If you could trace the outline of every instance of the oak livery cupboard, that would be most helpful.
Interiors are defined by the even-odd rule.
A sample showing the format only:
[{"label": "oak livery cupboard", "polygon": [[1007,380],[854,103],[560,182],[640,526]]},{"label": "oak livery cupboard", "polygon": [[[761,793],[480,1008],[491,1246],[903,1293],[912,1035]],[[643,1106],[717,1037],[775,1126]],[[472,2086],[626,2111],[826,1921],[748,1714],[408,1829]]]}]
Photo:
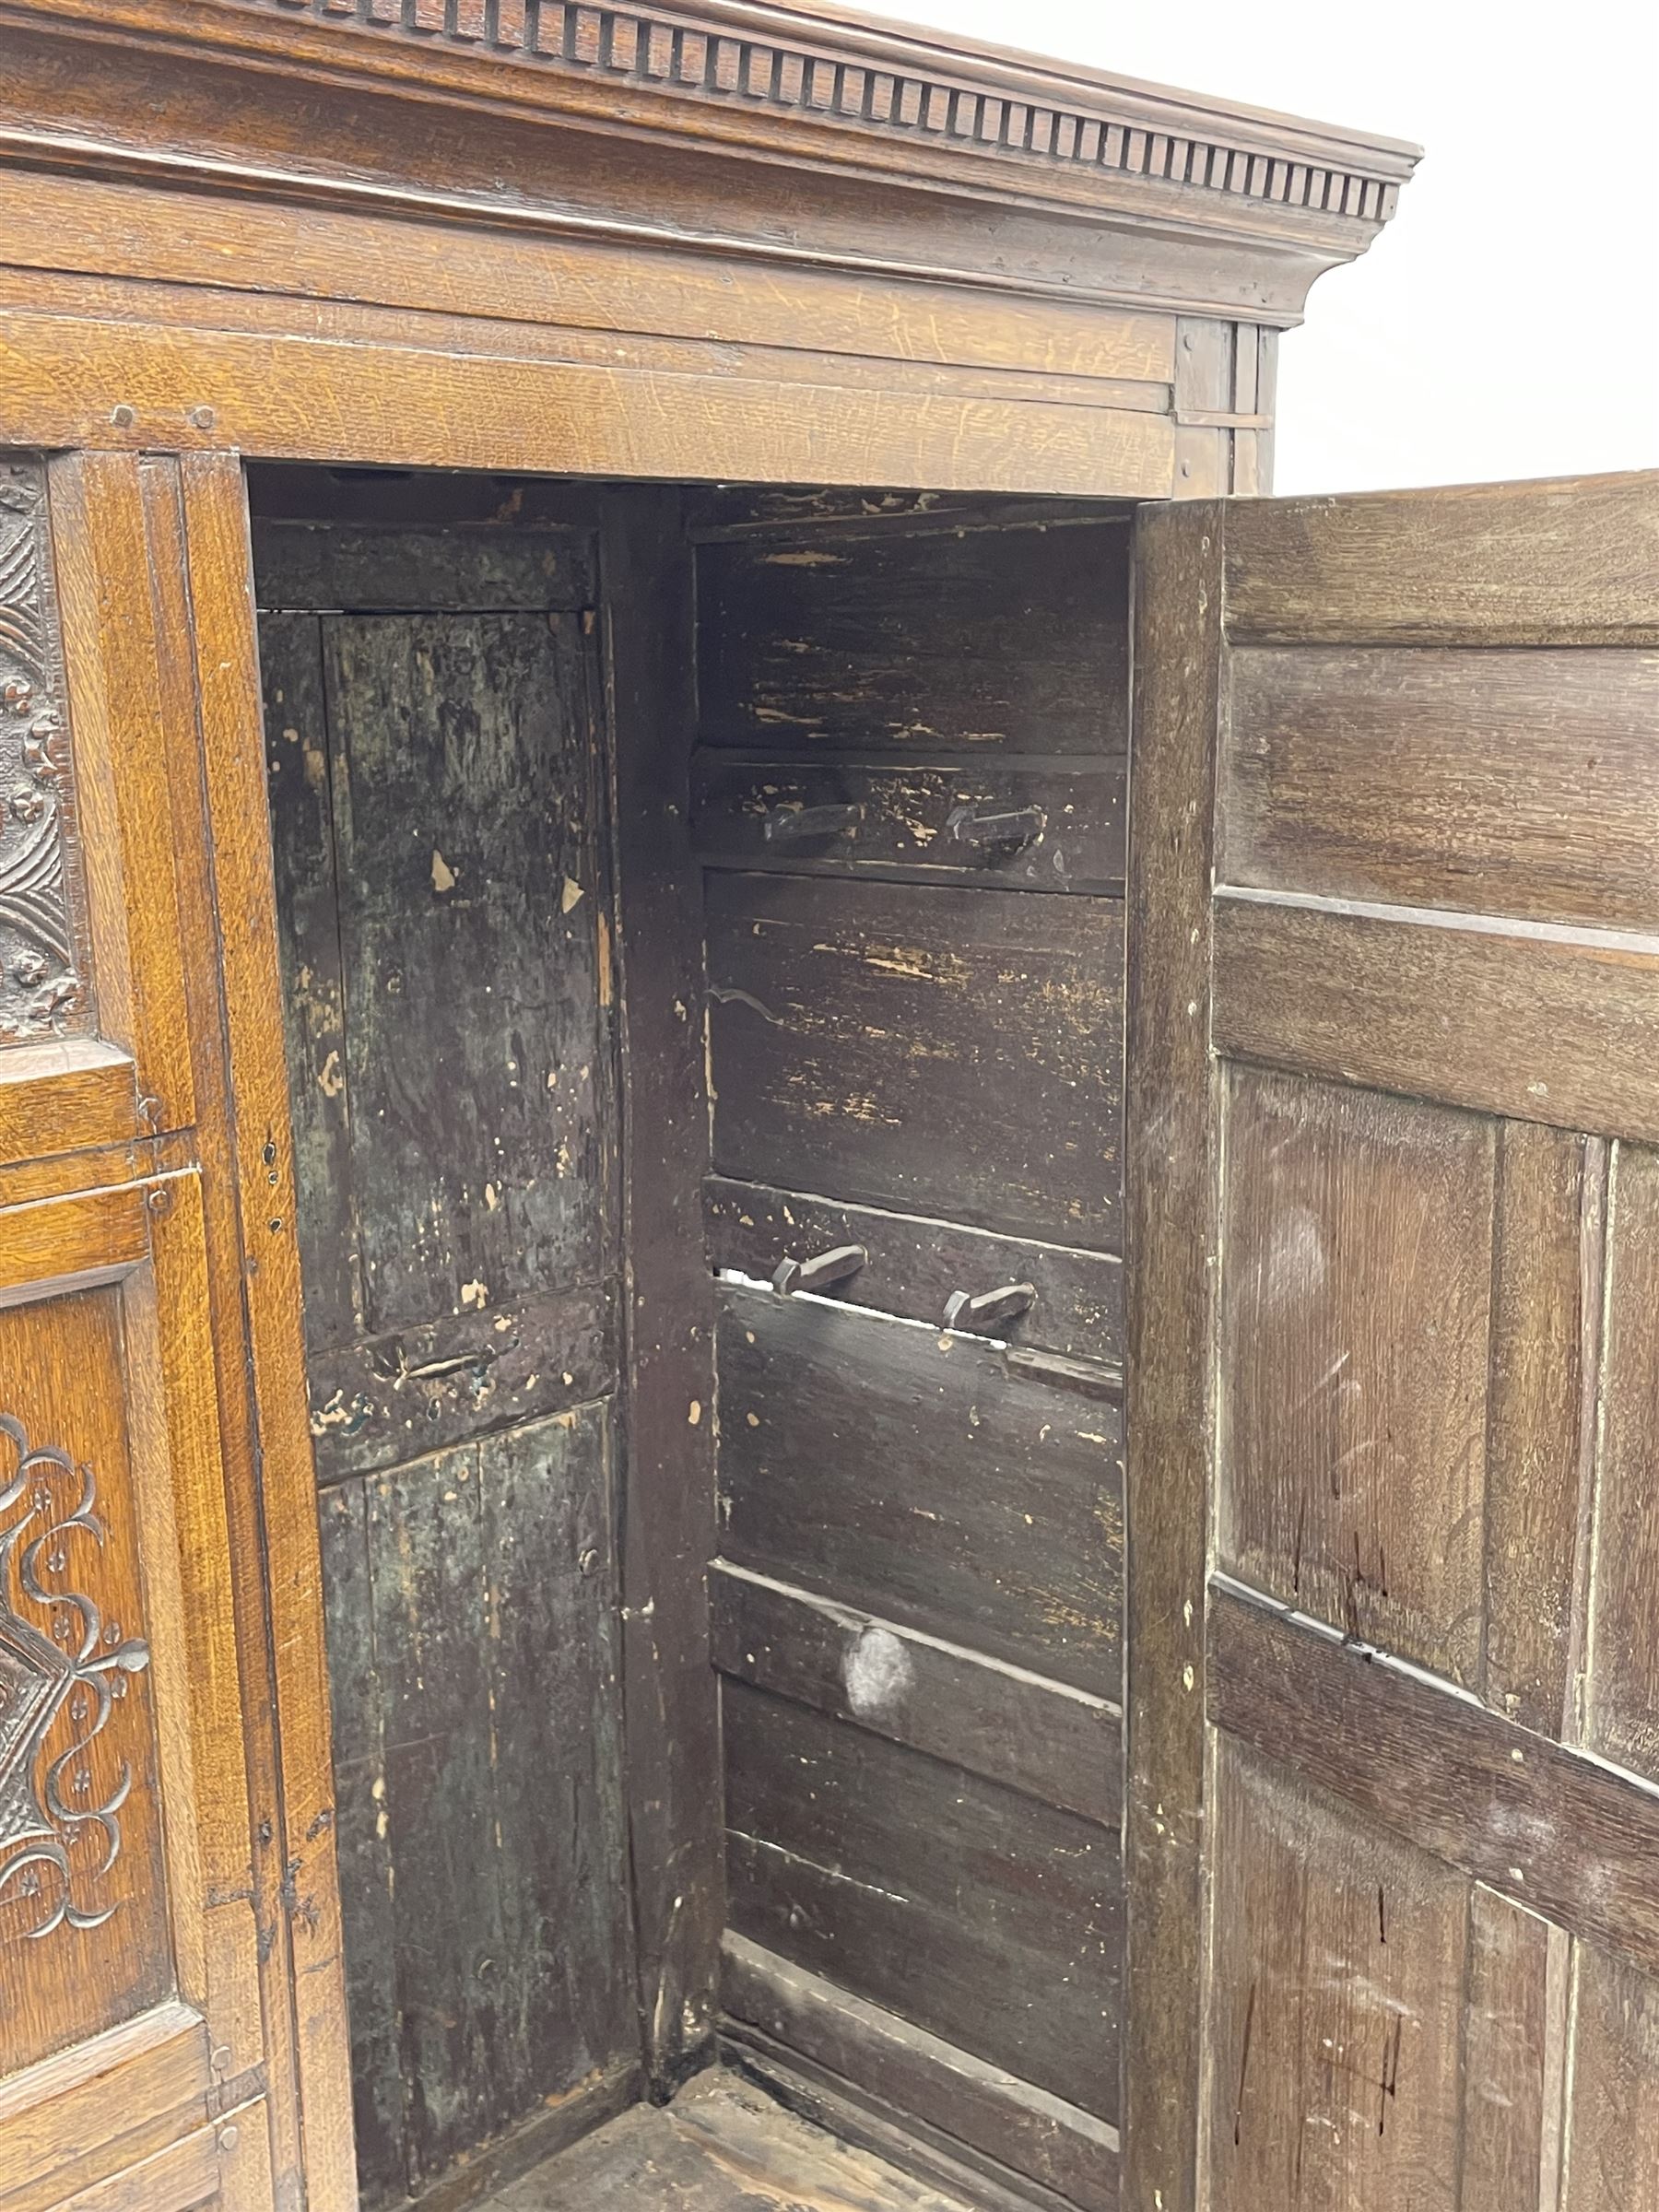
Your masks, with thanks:
[{"label": "oak livery cupboard", "polygon": [[[797,2198],[1026,2208],[1553,2212],[1659,2202],[1659,1525],[1652,1509],[1659,1121],[1653,728],[1659,674],[1659,485],[1641,477],[1274,503],[1268,489],[1276,335],[1389,218],[1413,149],[817,9],[466,0],[13,0],[0,21],[0,2212],[338,2212],[354,2204],[596,2201],[556,2154],[628,2107],[694,2098],[716,2059],[819,2128]],[[728,2205],[765,2174],[727,2156]]]}]

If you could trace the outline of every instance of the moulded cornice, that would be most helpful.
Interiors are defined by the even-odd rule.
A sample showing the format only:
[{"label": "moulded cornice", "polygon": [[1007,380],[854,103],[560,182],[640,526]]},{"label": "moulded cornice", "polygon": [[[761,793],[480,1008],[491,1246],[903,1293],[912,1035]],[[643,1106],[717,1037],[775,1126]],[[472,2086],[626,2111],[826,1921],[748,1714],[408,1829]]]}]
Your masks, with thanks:
[{"label": "moulded cornice", "polygon": [[26,13],[257,60],[464,100],[473,97],[590,124],[662,134],[999,196],[1323,249],[1325,261],[1357,255],[1389,218],[1418,154],[1408,145],[976,44],[834,8],[699,0],[697,5],[578,4],[578,0],[58,0]]}]

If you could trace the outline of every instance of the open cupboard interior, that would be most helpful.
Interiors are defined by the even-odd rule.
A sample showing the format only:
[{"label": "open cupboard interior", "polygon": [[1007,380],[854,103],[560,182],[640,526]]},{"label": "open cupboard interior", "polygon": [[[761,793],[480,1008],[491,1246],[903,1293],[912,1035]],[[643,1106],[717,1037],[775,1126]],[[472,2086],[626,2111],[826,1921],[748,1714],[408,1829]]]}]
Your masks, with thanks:
[{"label": "open cupboard interior", "polygon": [[1396,142],[772,0],[6,0],[0,140],[0,2212],[1583,2212],[1659,2204],[1659,1519],[1654,1513],[1659,1065],[1659,484],[1652,477],[1273,500],[1274,352],[1317,277],[1376,239],[1417,157]]},{"label": "open cupboard interior", "polygon": [[[712,1948],[724,1931],[724,2005],[755,2064],[795,2060],[948,2143],[1100,2205],[1115,2159],[1122,2012],[1122,1077],[1130,511],[1125,508],[271,470],[253,472],[253,547],[330,1654],[359,2162],[367,2203],[394,2203],[597,2077],[620,2104],[647,2080],[641,2007],[666,2029],[658,2088],[706,2053],[717,2016]],[[669,1979],[630,1879],[667,1808],[635,1719],[666,1649],[687,1789],[665,1844],[677,1913],[698,1918],[701,1983]],[[629,1555],[652,1557],[649,1604],[628,1605]]]}]

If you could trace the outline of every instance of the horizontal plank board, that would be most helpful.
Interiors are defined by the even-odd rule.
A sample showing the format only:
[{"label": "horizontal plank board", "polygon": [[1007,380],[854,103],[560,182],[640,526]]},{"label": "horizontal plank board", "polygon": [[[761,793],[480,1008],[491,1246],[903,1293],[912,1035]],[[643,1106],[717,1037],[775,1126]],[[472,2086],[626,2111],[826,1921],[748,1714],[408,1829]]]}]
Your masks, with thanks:
[{"label": "horizontal plank board", "polygon": [[942,766],[846,759],[761,759],[705,746],[693,761],[694,832],[699,853],[710,864],[1053,890],[1122,893],[1124,860],[1126,762],[1110,759],[1083,771],[1065,764],[978,762]]},{"label": "horizontal plank board", "polygon": [[901,747],[916,755],[964,747],[977,752],[1122,754],[1126,748],[1128,560],[1126,526],[1115,521],[1074,530],[826,540],[811,536],[798,546],[737,540],[702,546],[698,561],[701,649],[700,692],[704,742]]},{"label": "horizontal plank board", "polygon": [[[362,335],[331,339],[30,312],[13,307],[1,314],[0,406],[16,441],[56,448],[233,448],[251,456],[356,465],[582,474],[599,477],[795,482],[807,464],[818,477],[851,484],[910,473],[945,488],[1144,498],[1167,496],[1172,486],[1174,431],[1168,418],[1085,406],[910,390],[810,388],[780,378],[739,376],[719,362],[699,373],[517,359],[514,334],[503,326],[488,351],[407,342],[407,310],[369,316]],[[132,425],[112,425],[109,394],[118,389],[133,411]],[[367,346],[373,345],[373,375],[364,374]],[[808,404],[812,437],[801,436]],[[190,418],[210,410],[210,428]]]},{"label": "horizontal plank board", "polygon": [[43,1297],[55,1289],[110,1280],[130,1272],[150,1256],[149,1189],[129,1184],[0,1210],[0,1305]]},{"label": "horizontal plank board", "polygon": [[724,1684],[731,1924],[737,1933],[1108,2121],[1116,2114],[1123,1890],[1117,1839],[1112,1832],[787,1701],[729,1681]]},{"label": "horizontal plank board", "polygon": [[1348,497],[1242,503],[1228,512],[1225,598],[1229,633],[1240,641],[1571,644],[1592,641],[1659,644],[1659,474],[1633,474],[1515,484],[1494,484]]},{"label": "horizontal plank board", "polygon": [[1637,929],[1659,928],[1659,816],[1652,806],[1653,732],[1659,720],[1659,652],[1323,649],[1238,651],[1230,658],[1230,706],[1221,775],[1219,880],[1268,889]]},{"label": "horizontal plank board", "polygon": [[130,1054],[98,1039],[84,1038],[8,1046],[0,1054],[0,1167],[131,1140],[145,1131],[139,1112],[135,1068]]},{"label": "horizontal plank board", "polygon": [[[848,536],[949,533],[971,530],[1067,526],[1109,519],[1100,507],[1060,499],[1033,500],[900,488],[770,487],[726,485],[693,489],[688,502],[688,527],[694,543],[729,538],[809,539],[823,531]],[[1172,368],[1166,362],[1162,378],[1167,383]]]},{"label": "horizontal plank board", "polygon": [[464,253],[440,225],[377,208],[361,214],[312,201],[303,207],[252,198],[35,172],[0,174],[0,214],[8,264],[52,273],[75,265],[88,273],[241,288],[544,324],[611,334],[630,330],[734,345],[762,344],[934,365],[964,365],[1167,383],[1173,374],[1174,316],[1050,298],[1000,297],[992,315],[975,289],[916,278],[877,288],[857,272],[771,265],[765,284],[734,282],[730,257],[645,243],[519,232],[468,221]]},{"label": "horizontal plank board", "polygon": [[712,1658],[721,1672],[952,1763],[1053,1806],[1111,1826],[1119,1819],[1122,1797],[1121,1712],[1119,1706],[723,1561],[716,1561],[712,1577]]},{"label": "horizontal plank board", "polygon": [[1430,1853],[1580,1936],[1618,1951],[1651,1971],[1659,1970],[1659,1898],[1652,1876],[1659,1852],[1659,1789],[1502,1719],[1454,1688],[1340,1641],[1335,1634],[1217,1582],[1211,1588],[1208,1680],[1210,1719],[1311,1786],[1330,1791]]},{"label": "horizontal plank board", "polygon": [[1120,1234],[1124,910],[1116,900],[1037,899],[1014,893],[716,873],[708,877],[710,1025],[714,1090],[714,1168],[723,1174],[1076,1246],[1113,1249]]},{"label": "horizontal plank board", "polygon": [[1411,909],[1366,909],[1220,896],[1215,905],[1213,1036],[1220,1052],[1312,1074],[1592,1134],[1659,1139],[1659,1094],[1652,1075],[1659,1051],[1659,942],[1525,924],[1485,923]]},{"label": "horizontal plank board", "polygon": [[616,1318],[608,1288],[590,1285],[496,1309],[449,1316],[310,1355],[307,1364],[312,1443],[318,1482],[326,1485],[379,1469],[608,1395],[617,1388],[618,1359]]},{"label": "horizontal plank board", "polygon": [[579,608],[592,604],[596,589],[595,552],[591,534],[576,526],[559,528],[467,529],[459,545],[450,531],[260,521],[253,531],[255,590],[262,610],[538,610]]},{"label": "horizontal plank board", "polygon": [[1117,1255],[1048,1246],[937,1221],[835,1202],[717,1176],[705,1182],[705,1230],[711,1265],[759,1279],[771,1280],[780,1263],[855,1244],[868,1253],[866,1265],[823,1293],[848,1306],[918,1320],[941,1321],[951,1296],[962,1288],[973,1295],[1010,1283],[1030,1283],[1035,1293],[1031,1305],[986,1332],[1013,1343],[1122,1370],[1124,1270]]},{"label": "horizontal plank board", "polygon": [[723,1947],[723,2001],[728,2014],[789,2053],[799,2054],[851,2084],[1064,2196],[1085,2212],[1117,2212],[1117,2130],[1092,2115],[968,2053],[728,1930]]},{"label": "horizontal plank board", "polygon": [[963,1336],[947,1336],[801,1299],[726,1287],[723,1286],[718,1339],[723,1550],[739,1565],[1115,1701],[1121,1694],[1120,1627],[1124,1574],[1120,1409],[1023,1371],[1005,1354]]},{"label": "horizontal plank board", "polygon": [[174,1998],[49,2058],[0,2082],[0,2207],[5,2212],[39,2212],[120,2165],[134,2164],[157,2146],[146,2137],[159,2120],[176,2136],[206,2121],[211,2077],[207,2028],[197,2012]]}]

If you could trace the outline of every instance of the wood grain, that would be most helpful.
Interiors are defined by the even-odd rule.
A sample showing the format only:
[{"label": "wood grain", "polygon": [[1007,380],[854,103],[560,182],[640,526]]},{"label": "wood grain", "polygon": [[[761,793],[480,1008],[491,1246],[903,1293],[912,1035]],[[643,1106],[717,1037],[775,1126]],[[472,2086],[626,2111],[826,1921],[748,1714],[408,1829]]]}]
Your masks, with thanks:
[{"label": "wood grain", "polygon": [[994,1333],[1010,1343],[1100,1367],[1102,1382],[1123,1367],[1123,1265],[1117,1256],[997,1237],[947,1222],[850,1206],[719,1176],[705,1183],[705,1226],[711,1264],[763,1281],[771,1279],[781,1261],[857,1244],[870,1255],[865,1266],[824,1293],[847,1306],[917,1320],[942,1321],[951,1295],[965,1288],[975,1295],[1006,1283],[1030,1282],[1036,1295],[1030,1308],[997,1324]]},{"label": "wood grain", "polygon": [[1263,902],[1233,896],[1216,901],[1214,1039],[1222,1052],[1320,1076],[1593,1134],[1659,1139],[1659,1114],[1648,1072],[1659,1033],[1659,941],[1578,931],[1556,935],[1392,909],[1368,911]]},{"label": "wood grain", "polygon": [[1612,1171],[1606,1359],[1602,1381],[1593,1580],[1589,1594],[1589,1637],[1583,1688],[1584,1740],[1592,1749],[1659,1783],[1659,1719],[1654,1701],[1659,1684],[1659,1534],[1655,1533],[1651,1478],[1655,1397],[1659,1385],[1647,1315],[1659,1277],[1659,1156],[1647,1147],[1620,1145]]},{"label": "wood grain", "polygon": [[1225,1588],[1211,1594],[1211,1716],[1219,1727],[1430,1853],[1589,1942],[1616,1950],[1651,1972],[1659,1958],[1659,1916],[1646,1873],[1659,1836],[1659,1796],[1649,1784],[1499,1718],[1451,1686],[1396,1667]]},{"label": "wood grain", "polygon": [[1020,1371],[1002,1353],[965,1337],[942,1336],[808,1300],[724,1287],[720,1303],[722,1550],[739,1564],[1112,1700],[1120,1695],[1123,1572],[1119,1409]]},{"label": "wood grain", "polygon": [[1060,1807],[1115,1827],[1121,1812],[1121,1711],[1115,1703],[1058,1685],[722,1560],[712,1574],[712,1659],[724,1674],[877,1733]]},{"label": "wood grain", "polygon": [[933,2126],[1088,2212],[1116,2212],[1119,2145],[1116,2130],[1085,2112],[1027,2084],[735,1934],[728,1933],[724,1943],[723,1998],[727,2014],[768,2040],[759,2048],[802,2055],[854,2088],[879,2096],[884,2105]]},{"label": "wood grain", "polygon": [[1630,475],[1585,479],[1479,485],[1420,492],[1279,502],[1255,511],[1242,508],[1229,538],[1227,587],[1229,635],[1238,642],[1439,644],[1659,644],[1659,496],[1653,476]]},{"label": "wood grain", "polygon": [[1128,1387],[1134,1409],[1126,1456],[1125,1507],[1134,1561],[1126,1594],[1125,2003],[1129,2024],[1123,2094],[1124,2201],[1136,2211],[1160,2198],[1163,2212],[1197,2212],[1202,2031],[1205,1600],[1215,1414],[1211,1391],[1218,1160],[1207,1033],[1213,795],[1218,721],[1222,515],[1200,505],[1179,514],[1145,513],[1137,522],[1135,634],[1135,826],[1130,853],[1127,1148]]},{"label": "wood grain", "polygon": [[703,545],[697,559],[703,664],[700,682],[701,735],[706,744],[899,747],[915,757],[959,748],[976,754],[1122,753],[1126,747],[1127,530],[1115,521],[1088,529],[1021,532],[1010,546],[1000,533],[812,540],[798,546],[737,541]]},{"label": "wood grain", "polygon": [[1494,1139],[1490,1124],[1444,1109],[1242,1068],[1225,1075],[1227,1160],[1219,1359],[1229,1382],[1215,1487],[1218,1562],[1258,1588],[1362,1640],[1473,1686],[1480,1679],[1485,1465],[1493,1248]]},{"label": "wood grain", "polygon": [[606,667],[617,912],[615,990],[621,1008],[621,1188],[629,1434],[622,1477],[622,1598],[629,1809],[641,2016],[647,2076],[660,2095],[700,2064],[714,2031],[724,1904],[717,1689],[710,1665],[706,1564],[717,1549],[712,1293],[701,1236],[700,1188],[711,1164],[700,885],[688,835],[688,768],[695,724],[696,612],[678,491],[607,493],[602,510],[601,559],[606,581]]},{"label": "wood grain", "polygon": [[[1122,1885],[1117,1843],[1112,1832],[803,1708],[728,1681],[722,1688],[727,1757],[728,1868],[735,1931],[1106,2120],[1116,2118]],[[1053,2003],[1057,1987],[1075,1994],[1064,2006]]]},{"label": "wood grain", "polygon": [[[784,868],[807,873],[1122,894],[1126,782],[1123,763],[1111,759],[1078,772],[1068,763],[878,763],[841,754],[805,761],[705,747],[693,763],[693,806],[698,850],[705,861],[720,866]],[[792,813],[814,821],[825,806],[838,810],[828,830],[801,835],[788,828]],[[1006,823],[1008,842],[973,844],[975,818]]]},{"label": "wood grain", "polygon": [[714,1165],[722,1174],[1075,1246],[1114,1249],[1119,1219],[1123,912],[1115,902],[723,874],[711,876],[708,893],[710,1029],[715,1098]]},{"label": "wood grain", "polygon": [[1221,791],[1220,881],[1285,891],[1650,931],[1659,923],[1659,836],[1647,804],[1651,731],[1659,702],[1659,653],[1608,650],[1345,649],[1243,650],[1230,655],[1230,718]]},{"label": "wood grain", "polygon": [[1427,2212],[1460,2212],[1458,2165],[1462,2109],[1460,2032],[1470,1886],[1462,1876],[1345,1810],[1326,1806],[1297,1778],[1224,1737],[1218,1750],[1215,1806],[1217,1877],[1209,1996],[1212,2053],[1206,2136],[1210,2205],[1221,2212],[1273,2204],[1348,2207],[1372,2212],[1408,2203]]}]

